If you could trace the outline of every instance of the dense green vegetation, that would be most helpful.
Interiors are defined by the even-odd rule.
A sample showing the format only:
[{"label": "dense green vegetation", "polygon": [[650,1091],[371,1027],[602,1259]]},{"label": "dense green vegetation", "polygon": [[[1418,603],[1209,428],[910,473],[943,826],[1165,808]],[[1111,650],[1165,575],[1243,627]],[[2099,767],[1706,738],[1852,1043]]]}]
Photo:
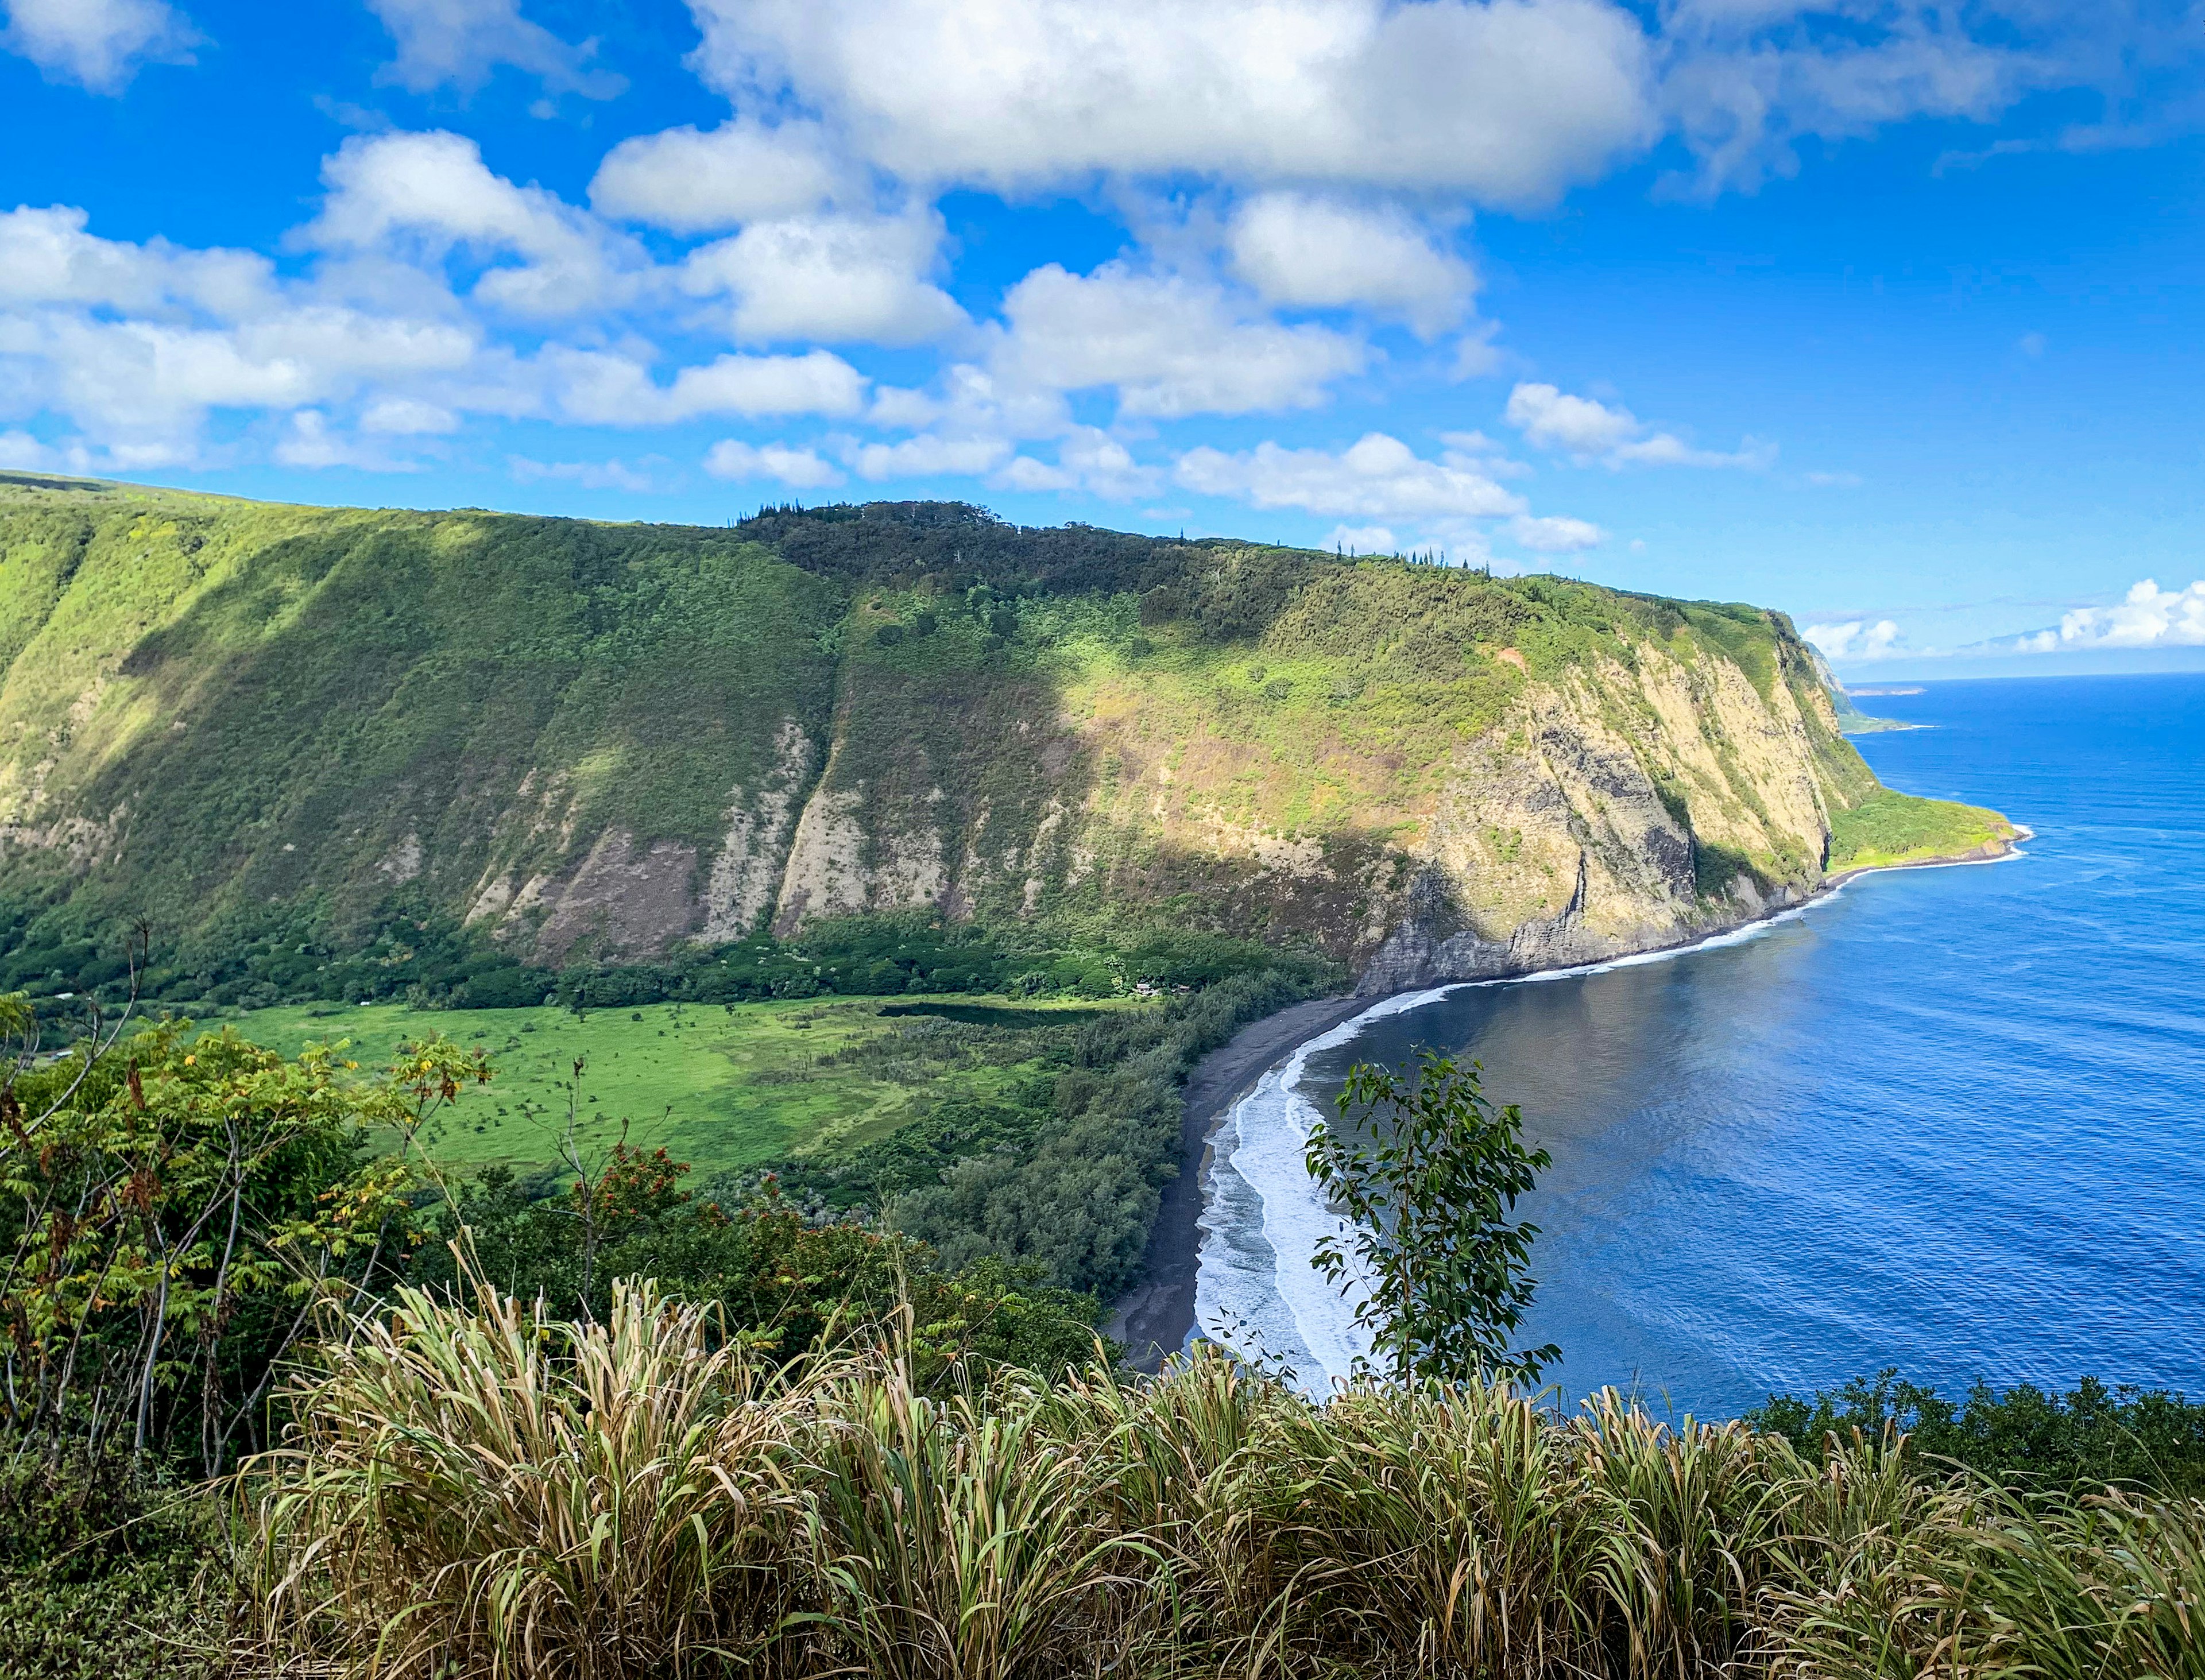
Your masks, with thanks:
[{"label": "dense green vegetation", "polygon": [[[953,1100],[872,1146],[875,1182],[907,1184],[886,1223],[834,1216],[832,1173],[809,1185],[705,1178],[658,1149],[578,1149],[567,1181],[529,1195],[504,1167],[454,1173],[418,1147],[497,1084],[484,1048],[413,1042],[381,1075],[326,1049],[282,1057],[237,1035],[160,1030],[7,1081],[0,1196],[14,1238],[0,1289],[8,1415],[0,1438],[0,1663],[10,1675],[145,1677],[271,1671],[470,1677],[851,1672],[888,1677],[1073,1676],[1104,1649],[1129,1673],[1281,1671],[1710,1677],[1748,1666],[1864,1679],[1928,1669],[2188,1675],[2205,1643],[2188,1618],[2205,1576],[2205,1408],[2168,1395],[1977,1391],[1957,1404],[1888,1377],[1808,1401],[1777,1399],[1744,1425],[1661,1427],[1608,1396],[1568,1419],[1480,1382],[1359,1386],[1322,1408],[1223,1357],[1136,1387],[1094,1365],[1096,1300],[1050,1278],[1123,1263],[1109,1219],[1144,1234],[1138,1162],[1190,1058],[1297,987],[1267,973],[1150,1005],[904,1000],[870,1021],[1043,1036],[1055,1072],[996,1113]],[[960,1220],[936,1249],[904,1208]],[[767,1020],[822,1004],[746,1006]],[[245,1457],[222,1488],[192,1485]]]},{"label": "dense green vegetation", "polygon": [[2162,1391],[2113,1388],[2088,1379],[2064,1396],[2023,1383],[2000,1392],[1979,1380],[1959,1402],[1885,1371],[1872,1381],[1860,1378],[1810,1398],[1776,1396],[1747,1416],[1753,1426],[1785,1435],[1804,1454],[1816,1456],[1857,1436],[1874,1441],[1893,1430],[1905,1434],[1924,1462],[1951,1463],[2024,1489],[2095,1487],[2119,1482],[2188,1497],[2205,1496],[2205,1404]]},{"label": "dense green vegetation", "polygon": [[977,1023],[886,1009],[954,1007],[885,999],[825,997],[710,1007],[678,1003],[576,1012],[553,1007],[452,1012],[319,1005],[248,1011],[231,1019],[245,1036],[290,1054],[314,1041],[342,1038],[351,1056],[371,1066],[387,1064],[403,1045],[439,1030],[487,1054],[497,1072],[491,1085],[463,1093],[421,1140],[449,1168],[504,1165],[529,1184],[551,1168],[570,1126],[580,1148],[601,1153],[616,1142],[669,1151],[706,1177],[807,1161],[823,1167],[920,1124],[939,1106],[1013,1102],[1037,1079],[1045,1083],[1068,1064],[1079,1027],[1106,1010],[1162,1006],[1129,998],[1096,1003],[998,1000],[989,1020]]},{"label": "dense green vegetation", "polygon": [[[773,882],[709,883],[729,834],[782,835],[808,789],[847,791],[862,813],[855,861],[894,877],[903,836],[938,833],[946,871],[931,947],[896,961],[904,990],[1098,989],[1146,939],[1191,929],[1347,955],[1360,925],[1352,903],[1318,903],[1201,849],[1219,830],[1317,846],[1345,881],[1422,818],[1436,765],[1503,718],[1526,686],[1584,672],[1625,734],[1659,727],[1608,679],[1656,653],[1692,669],[1731,663],[1767,696],[1788,685],[1802,700],[1828,796],[1841,806],[1875,784],[1822,719],[1820,678],[1782,616],[1744,607],[1659,601],[1552,578],[1513,579],[1251,546],[1013,526],[961,504],[894,504],[767,513],[728,530],[594,524],[482,513],[306,509],[116,486],[0,481],[0,982],[50,995],[116,984],[113,929],[144,916],[155,934],[151,994],[181,1006],[377,1000],[512,1008],[556,993],[600,1006],[886,990],[877,929],[818,927],[817,908],[776,907]],[[1749,822],[1750,787],[1679,787],[1679,810]],[[1130,794],[1133,768],[1168,756],[1177,810]],[[1746,849],[1744,865],[1788,880],[1813,860]],[[607,886],[548,908],[597,857]],[[1030,861],[984,868],[983,841]],[[987,937],[950,933],[977,914]],[[1719,730],[1711,748],[1742,777]]]},{"label": "dense green vegetation", "polygon": [[215,1680],[230,1671],[224,1644],[239,1588],[223,1502],[163,1465],[137,1461],[119,1447],[92,1451],[77,1441],[54,1443],[0,1433],[0,1672],[15,1680]]},{"label": "dense green vegetation", "polygon": [[1762,1671],[1851,1680],[1942,1672],[2186,1677],[2204,1653],[2205,1506],[2129,1496],[2022,1499],[1989,1485],[1942,1481],[1894,1440],[1845,1443],[1823,1463],[1744,1425],[1661,1427],[1607,1394],[1566,1421],[1482,1383],[1358,1386],[1320,1407],[1221,1356],[1136,1386],[1096,1368],[1064,1382],[1013,1374],[971,1392],[930,1397],[899,1343],[770,1370],[718,1337],[710,1316],[633,1288],[596,1324],[562,1323],[494,1293],[461,1307],[412,1296],[355,1332],[301,1392],[296,1445],[252,1482],[258,1630],[265,1658],[395,1677],[814,1673],[990,1680],[1094,1674],[1423,1674],[1688,1679]]},{"label": "dense green vegetation", "polygon": [[1832,872],[1980,855],[2017,838],[2015,825],[1995,811],[1952,802],[1920,798],[1880,788],[1851,809],[1833,813],[1828,870]]}]

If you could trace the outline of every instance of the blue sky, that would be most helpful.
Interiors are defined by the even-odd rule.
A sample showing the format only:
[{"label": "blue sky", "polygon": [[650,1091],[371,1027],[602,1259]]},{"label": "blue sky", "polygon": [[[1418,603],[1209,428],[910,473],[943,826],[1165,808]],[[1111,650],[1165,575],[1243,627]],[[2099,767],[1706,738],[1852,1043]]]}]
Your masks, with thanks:
[{"label": "blue sky", "polygon": [[722,521],[769,501],[954,496],[1018,519],[1406,550],[1786,608],[1855,674],[2194,659],[2205,641],[2199,190],[2205,162],[2205,9],[2195,4],[1747,0],[1,0],[0,111],[10,174],[0,209],[0,463],[324,502],[490,506],[621,519]]}]

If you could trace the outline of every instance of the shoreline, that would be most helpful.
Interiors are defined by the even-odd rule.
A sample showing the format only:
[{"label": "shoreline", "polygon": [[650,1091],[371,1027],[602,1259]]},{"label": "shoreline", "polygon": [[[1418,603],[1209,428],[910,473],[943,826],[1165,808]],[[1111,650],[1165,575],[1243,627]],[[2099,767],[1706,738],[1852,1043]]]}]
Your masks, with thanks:
[{"label": "shoreline", "polygon": [[1346,994],[1305,1000],[1251,1023],[1198,1062],[1183,1086],[1179,1175],[1164,1186],[1138,1281],[1116,1299],[1102,1333],[1125,1345],[1126,1366],[1150,1374],[1182,1349],[1195,1329],[1195,1291],[1201,1250],[1201,1226],[1218,1129],[1236,1102],[1299,1047],[1393,996],[1458,985],[1510,983],[1631,959],[1678,953],[1804,911],[1863,876],[1916,869],[1962,867],[2009,861],[2036,832],[2016,823],[2013,837],[1973,848],[1963,855],[1857,867],[1828,876],[1804,899],[1676,944],[1620,953],[1595,964],[1570,965],[1475,981],[1436,981],[1388,992]]}]

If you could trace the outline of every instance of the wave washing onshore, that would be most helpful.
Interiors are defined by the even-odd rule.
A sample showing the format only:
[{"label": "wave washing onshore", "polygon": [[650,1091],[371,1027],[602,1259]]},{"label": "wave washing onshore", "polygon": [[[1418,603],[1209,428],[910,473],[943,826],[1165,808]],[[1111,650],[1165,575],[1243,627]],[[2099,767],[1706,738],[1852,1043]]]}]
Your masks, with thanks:
[{"label": "wave washing onshore", "polygon": [[2034,831],[2018,827],[2014,841],[1996,854],[1939,859],[1846,871],[1798,905],[1683,945],[1506,977],[1449,982],[1382,997],[1297,1042],[1215,1119],[1202,1180],[1194,1299],[1185,1339],[1199,1333],[1287,1367],[1309,1392],[1322,1392],[1368,1350],[1368,1336],[1353,1322],[1358,1295],[1341,1296],[1313,1267],[1315,1247],[1340,1224],[1308,1178],[1305,1161],[1308,1135],[1319,1111],[1299,1088],[1311,1056],[1352,1042],[1373,1024],[1467,990],[1536,984],[1667,961],[1744,943],[1829,901],[1851,881],[1869,874],[2003,862],[2025,855],[2018,848]]}]

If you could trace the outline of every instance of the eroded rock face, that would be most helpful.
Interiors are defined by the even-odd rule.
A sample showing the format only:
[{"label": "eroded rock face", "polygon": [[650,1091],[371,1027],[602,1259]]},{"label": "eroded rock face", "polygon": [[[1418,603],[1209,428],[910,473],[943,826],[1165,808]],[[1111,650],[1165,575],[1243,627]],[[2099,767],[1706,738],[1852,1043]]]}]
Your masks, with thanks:
[{"label": "eroded rock face", "polygon": [[1809,718],[1791,686],[1757,689],[1733,663],[1642,651],[1631,668],[1611,661],[1524,686],[1501,721],[1409,778],[1415,796],[1381,812],[1384,832],[1296,833],[1226,809],[1221,791],[1268,770],[1255,754],[1220,739],[1152,740],[1108,705],[1052,717],[973,718],[958,741],[988,764],[991,788],[966,801],[943,791],[960,778],[938,750],[859,707],[839,706],[824,746],[793,718],[777,726],[770,772],[753,787],[734,787],[716,850],[639,840],[627,827],[578,828],[574,789],[562,777],[529,777],[501,827],[508,855],[565,852],[565,864],[527,874],[514,864],[486,871],[469,910],[549,965],[577,956],[631,960],[686,940],[722,942],[769,923],[784,937],[821,917],[927,908],[952,917],[1025,918],[1083,900],[1127,907],[1192,895],[1215,927],[1315,940],[1351,965],[1370,993],[1586,963],[1686,941],[1795,903],[1819,887],[1830,810],[1822,757],[1834,721]]},{"label": "eroded rock face", "polygon": [[[1820,886],[1829,826],[1816,743],[1792,690],[1780,684],[1764,698],[1734,666],[1703,661],[1690,673],[1674,661],[1643,657],[1635,674],[1614,665],[1528,691],[1515,720],[1459,756],[1417,848],[1420,887],[1361,966],[1359,988],[1376,994],[1447,980],[1487,978],[1597,961],[1685,942],[1795,904]],[[1728,858],[1754,860],[1758,868],[1727,869]]]},{"label": "eroded rock face", "polygon": [[[1073,532],[1001,535],[1015,553],[976,585],[962,525],[902,562],[892,520],[823,520],[784,554],[736,532],[240,505],[134,490],[1,491],[0,863],[45,895],[62,876],[218,938],[231,911],[356,922],[399,906],[457,916],[532,962],[628,961],[852,913],[918,911],[996,925],[1197,929],[1322,947],[1377,989],[1582,962],[1685,941],[1793,901],[1820,886],[1831,816],[1875,785],[1842,740],[1810,655],[1779,616],[1524,581]],[[464,622],[413,621],[420,601],[469,603]],[[1050,581],[1037,567],[1059,537],[1083,557]],[[817,571],[790,555],[833,536]]]}]

